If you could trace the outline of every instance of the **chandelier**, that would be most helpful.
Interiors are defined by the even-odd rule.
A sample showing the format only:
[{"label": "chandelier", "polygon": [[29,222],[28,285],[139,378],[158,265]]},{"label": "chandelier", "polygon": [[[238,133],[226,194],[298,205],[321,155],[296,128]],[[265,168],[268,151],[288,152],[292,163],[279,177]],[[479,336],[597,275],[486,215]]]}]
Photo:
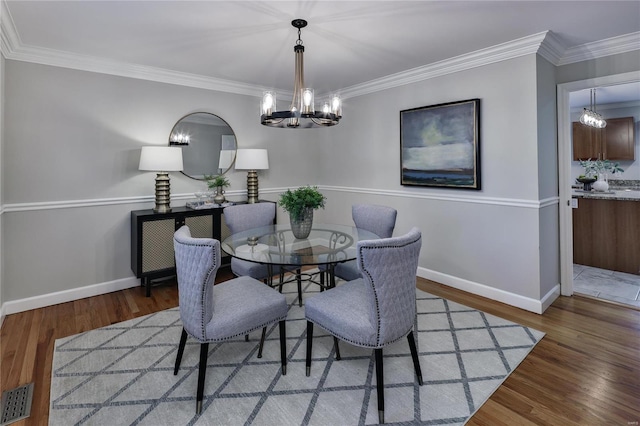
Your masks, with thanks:
[{"label": "chandelier", "polygon": [[596,89],[590,89],[590,109],[584,108],[581,116],[579,120],[582,124],[592,127],[600,129],[606,127],[607,124],[605,119],[601,115],[596,112]]},{"label": "chandelier", "polygon": [[294,47],[295,59],[295,76],[292,102],[288,110],[276,111],[276,93],[272,91],[264,91],[261,103],[261,124],[272,127],[289,128],[305,128],[328,127],[338,124],[342,117],[340,96],[333,94],[323,103],[321,110],[316,111],[314,104],[314,93],[313,89],[305,87],[304,82],[303,56],[304,48],[301,38],[301,29],[307,26],[307,21],[302,19],[296,19],[291,22],[292,26],[298,29],[298,39]]}]

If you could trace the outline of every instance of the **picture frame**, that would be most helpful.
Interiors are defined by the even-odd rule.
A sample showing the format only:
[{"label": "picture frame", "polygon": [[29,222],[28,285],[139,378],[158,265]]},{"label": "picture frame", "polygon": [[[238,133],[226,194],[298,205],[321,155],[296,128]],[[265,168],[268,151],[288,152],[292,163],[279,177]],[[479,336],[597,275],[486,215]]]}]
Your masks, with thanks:
[{"label": "picture frame", "polygon": [[401,185],[481,190],[480,157],[480,99],[465,100],[415,108],[400,111]]}]

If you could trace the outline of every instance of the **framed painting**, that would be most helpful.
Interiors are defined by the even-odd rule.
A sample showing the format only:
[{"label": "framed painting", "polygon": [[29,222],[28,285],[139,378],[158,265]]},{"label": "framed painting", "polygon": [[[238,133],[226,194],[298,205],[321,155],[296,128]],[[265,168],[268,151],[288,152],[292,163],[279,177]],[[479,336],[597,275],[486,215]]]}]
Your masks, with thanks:
[{"label": "framed painting", "polygon": [[422,107],[400,111],[401,185],[408,185],[481,190],[480,178],[480,98],[462,101],[454,102]]}]

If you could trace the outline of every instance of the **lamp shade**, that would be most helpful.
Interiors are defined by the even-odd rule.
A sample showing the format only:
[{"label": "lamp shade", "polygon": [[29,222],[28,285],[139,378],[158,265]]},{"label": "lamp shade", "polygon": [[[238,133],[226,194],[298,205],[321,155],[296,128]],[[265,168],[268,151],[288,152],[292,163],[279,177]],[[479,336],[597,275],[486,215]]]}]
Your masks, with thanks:
[{"label": "lamp shade", "polygon": [[262,170],[269,169],[268,157],[268,153],[266,149],[238,149],[236,155],[235,170]]},{"label": "lamp shade", "polygon": [[146,171],[160,171],[164,172],[175,171],[183,171],[182,149],[180,147],[158,146],[143,146],[141,152],[139,166],[139,170]]}]

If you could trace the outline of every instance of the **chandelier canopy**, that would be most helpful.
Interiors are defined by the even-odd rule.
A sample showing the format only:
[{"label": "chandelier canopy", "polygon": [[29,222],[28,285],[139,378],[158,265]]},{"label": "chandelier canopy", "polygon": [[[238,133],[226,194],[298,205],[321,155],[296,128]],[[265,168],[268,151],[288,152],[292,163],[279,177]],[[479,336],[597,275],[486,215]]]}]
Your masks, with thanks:
[{"label": "chandelier canopy", "polygon": [[596,112],[596,88],[590,90],[590,109],[584,108],[581,116],[579,120],[582,124],[592,127],[597,128],[604,128],[607,124],[605,119],[601,115]]},{"label": "chandelier canopy", "polygon": [[273,90],[264,92],[261,102],[261,124],[272,127],[289,128],[305,128],[328,127],[338,124],[342,117],[340,97],[336,94],[330,95],[317,112],[314,105],[314,93],[313,89],[305,87],[303,60],[304,47],[301,38],[301,29],[307,26],[307,21],[303,19],[296,19],[291,22],[292,26],[298,29],[298,39],[294,47],[295,59],[295,76],[292,102],[288,110],[276,111],[276,94]]}]

